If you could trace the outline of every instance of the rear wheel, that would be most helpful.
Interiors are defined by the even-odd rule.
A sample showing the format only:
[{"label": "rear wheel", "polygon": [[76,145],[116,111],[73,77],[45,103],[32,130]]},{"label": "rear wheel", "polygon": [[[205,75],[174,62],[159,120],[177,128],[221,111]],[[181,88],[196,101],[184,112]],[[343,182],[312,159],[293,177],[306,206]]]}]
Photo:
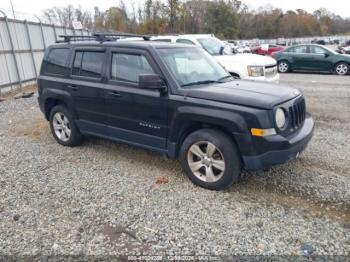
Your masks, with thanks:
[{"label": "rear wheel", "polygon": [[335,67],[335,73],[338,75],[347,75],[349,72],[349,65],[347,63],[341,62],[342,63],[338,63]]},{"label": "rear wheel", "polygon": [[65,146],[69,146],[73,147],[81,143],[82,137],[78,129],[75,124],[74,119],[71,114],[65,106],[61,105],[57,105],[51,110],[50,115],[50,125],[51,131],[56,141],[60,144]]},{"label": "rear wheel", "polygon": [[180,154],[180,161],[184,170],[191,181],[195,184],[204,188],[215,190],[222,190],[228,187],[238,180],[241,170],[241,162],[239,154],[235,144],[229,137],[222,132],[210,129],[202,129],[190,134],[183,143]]},{"label": "rear wheel", "polygon": [[281,73],[286,73],[290,71],[290,66],[288,62],[284,60],[280,61],[278,63],[278,71]]}]

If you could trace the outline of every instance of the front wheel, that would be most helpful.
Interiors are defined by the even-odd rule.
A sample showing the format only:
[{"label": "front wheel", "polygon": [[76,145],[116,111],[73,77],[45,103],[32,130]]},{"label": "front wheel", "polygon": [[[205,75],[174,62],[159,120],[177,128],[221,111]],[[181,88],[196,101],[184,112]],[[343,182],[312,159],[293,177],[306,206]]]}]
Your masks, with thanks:
[{"label": "front wheel", "polygon": [[349,65],[343,62],[339,63],[335,66],[335,73],[338,75],[347,75],[349,72]]},{"label": "front wheel", "polygon": [[190,180],[195,184],[204,188],[214,190],[222,190],[228,187],[238,180],[241,170],[241,162],[239,154],[235,144],[227,135],[219,131],[211,129],[201,129],[189,135],[183,143],[180,152],[180,161],[183,168]]},{"label": "front wheel", "polygon": [[279,61],[278,64],[278,71],[281,73],[286,73],[290,71],[290,67],[288,62],[286,61]]}]

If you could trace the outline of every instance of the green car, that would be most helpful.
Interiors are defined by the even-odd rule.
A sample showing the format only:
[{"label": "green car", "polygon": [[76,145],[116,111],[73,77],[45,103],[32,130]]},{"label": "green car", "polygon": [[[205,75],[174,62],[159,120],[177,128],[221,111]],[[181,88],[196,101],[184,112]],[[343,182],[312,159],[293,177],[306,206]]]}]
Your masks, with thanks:
[{"label": "green car", "polygon": [[338,75],[347,75],[350,70],[350,55],[343,55],[336,52],[326,47],[317,45],[296,45],[288,48],[282,51],[272,54],[273,57],[277,60],[278,66],[278,71],[282,73],[293,71],[309,71],[326,72],[330,72],[334,73]]}]

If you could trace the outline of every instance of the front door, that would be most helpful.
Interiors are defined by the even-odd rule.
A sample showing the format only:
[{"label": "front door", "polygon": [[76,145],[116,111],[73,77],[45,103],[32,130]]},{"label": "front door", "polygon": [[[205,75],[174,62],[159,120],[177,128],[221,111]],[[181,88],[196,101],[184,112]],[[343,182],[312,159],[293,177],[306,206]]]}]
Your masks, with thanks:
[{"label": "front door", "polygon": [[106,104],[105,111],[108,121],[110,135],[120,140],[124,140],[135,144],[159,150],[166,150],[166,139],[168,127],[167,118],[167,114],[168,98],[167,94],[157,90],[140,89],[138,86],[138,79],[141,74],[162,74],[152,59],[146,51],[138,50],[112,49],[109,54],[109,65],[107,69],[107,75],[108,81],[104,88],[105,104]]},{"label": "front door", "polygon": [[328,71],[332,70],[333,66],[332,57],[331,59],[332,54],[327,50],[321,47],[317,46],[310,46],[309,49],[309,54],[313,56],[313,60],[310,66],[313,70],[320,71]]}]

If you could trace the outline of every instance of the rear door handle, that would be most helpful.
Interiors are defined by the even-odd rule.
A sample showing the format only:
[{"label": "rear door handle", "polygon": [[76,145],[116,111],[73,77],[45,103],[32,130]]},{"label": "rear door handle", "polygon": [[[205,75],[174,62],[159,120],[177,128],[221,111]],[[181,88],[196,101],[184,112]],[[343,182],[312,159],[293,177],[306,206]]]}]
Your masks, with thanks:
[{"label": "rear door handle", "polygon": [[75,85],[68,85],[68,89],[70,89],[74,91],[77,91],[79,88]]},{"label": "rear door handle", "polygon": [[108,92],[108,95],[116,97],[121,97],[121,94],[119,92],[115,91],[112,91]]}]

